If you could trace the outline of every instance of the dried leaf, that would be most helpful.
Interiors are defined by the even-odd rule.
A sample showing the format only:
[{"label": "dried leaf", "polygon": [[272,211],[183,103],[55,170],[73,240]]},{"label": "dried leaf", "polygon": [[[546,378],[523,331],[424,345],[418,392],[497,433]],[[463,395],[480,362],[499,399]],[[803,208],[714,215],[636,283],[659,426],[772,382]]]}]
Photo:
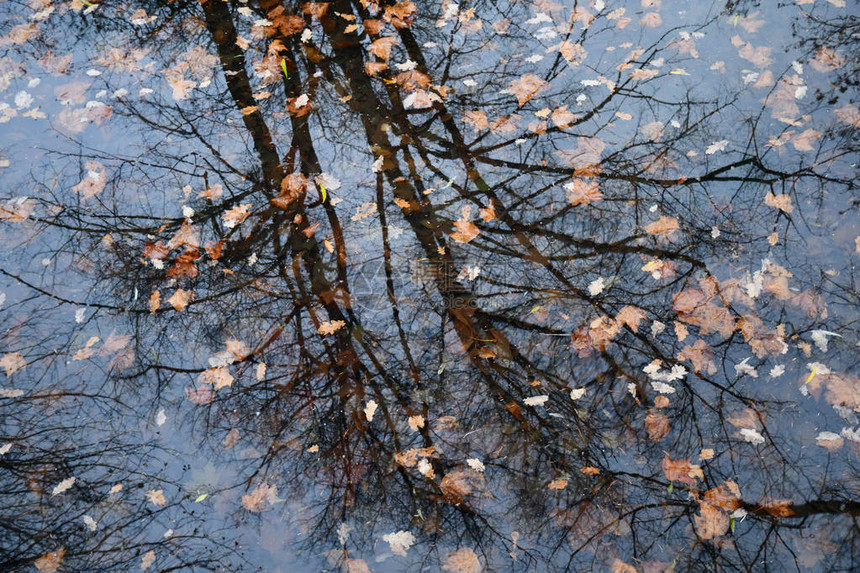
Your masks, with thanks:
[{"label": "dried leaf", "polygon": [[146,498],[152,503],[157,506],[164,506],[166,503],[166,499],[161,488],[158,490],[149,490],[145,492]]},{"label": "dried leaf", "polygon": [[696,478],[704,479],[704,475],[699,465],[691,465],[688,458],[671,459],[667,452],[662,463],[663,470],[667,479],[671,481],[678,481],[690,485],[694,485]]},{"label": "dried leaf", "polygon": [[564,187],[567,191],[566,195],[568,200],[573,206],[586,205],[602,201],[603,197],[596,180],[592,179],[581,179],[577,178],[565,184]]},{"label": "dried leaf", "polygon": [[568,480],[558,478],[560,479],[555,479],[550,482],[547,486],[548,489],[553,490],[563,490],[568,485]]},{"label": "dried leaf", "polygon": [[23,355],[19,352],[12,352],[4,355],[0,360],[0,365],[4,370],[7,377],[11,376],[15,372],[26,367],[27,363]]},{"label": "dried leaf", "polygon": [[337,331],[341,328],[345,326],[345,321],[339,320],[333,320],[335,321],[322,322],[318,328],[318,333],[322,335],[328,335],[332,334]]},{"label": "dried leaf", "polygon": [[154,550],[150,550],[143,555],[141,559],[141,570],[146,571],[155,561],[156,556]]},{"label": "dried leaf", "polygon": [[670,430],[669,419],[666,415],[659,413],[649,413],[645,419],[645,425],[648,431],[650,440],[654,442],[658,442],[668,434]]},{"label": "dried leaf", "polygon": [[795,513],[791,507],[792,501],[789,499],[780,499],[765,497],[760,500],[758,504],[760,508],[769,514],[776,517],[790,517]]},{"label": "dried leaf", "polygon": [[476,553],[470,548],[460,548],[449,554],[442,569],[450,573],[481,573],[483,569]]},{"label": "dried leaf", "polygon": [[790,196],[786,194],[775,195],[771,192],[768,192],[765,196],[764,203],[769,206],[774,207],[788,214],[792,212],[794,207],[793,207]]},{"label": "dried leaf", "polygon": [[389,543],[392,553],[405,557],[407,551],[415,542],[415,536],[409,531],[402,530],[397,532],[384,535],[383,540]]},{"label": "dried leaf", "polygon": [[242,500],[242,506],[249,511],[254,512],[260,512],[266,509],[271,505],[279,501],[277,494],[277,486],[271,486],[264,483],[256,487],[251,493],[243,495]]},{"label": "dried leaf", "polygon": [[224,387],[231,386],[234,379],[229,370],[225,365],[220,367],[210,368],[200,373],[197,380],[198,384],[207,384],[212,385],[214,390],[216,391]]},{"label": "dried leaf", "polygon": [[52,490],[51,496],[55,496],[68,490],[75,484],[76,478],[74,477],[70,477],[59,482]]},{"label": "dried leaf", "polygon": [[723,535],[728,531],[730,524],[730,520],[728,514],[722,511],[714,505],[703,501],[700,505],[700,513],[694,516],[694,522],[697,534],[703,539],[708,540]]},{"label": "dried leaf", "polygon": [[191,299],[192,295],[192,291],[189,290],[177,289],[174,293],[166,302],[170,304],[177,311],[182,311],[187,306]]},{"label": "dried leaf", "polygon": [[542,89],[548,84],[545,81],[533,74],[524,74],[519,78],[511,82],[508,87],[508,92],[514,95],[517,99],[520,107],[524,105],[529,101]]},{"label": "dried leaf", "polygon": [[47,553],[34,561],[34,565],[40,573],[56,573],[63,560],[66,551],[64,547],[60,547],[60,548],[52,552]]}]

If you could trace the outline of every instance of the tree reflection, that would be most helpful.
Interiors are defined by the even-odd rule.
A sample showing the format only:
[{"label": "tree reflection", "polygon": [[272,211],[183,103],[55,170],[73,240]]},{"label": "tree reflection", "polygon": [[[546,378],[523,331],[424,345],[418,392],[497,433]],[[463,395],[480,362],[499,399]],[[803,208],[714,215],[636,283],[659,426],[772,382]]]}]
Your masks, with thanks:
[{"label": "tree reflection", "polygon": [[[857,421],[856,290],[843,242],[817,242],[823,231],[854,212],[850,138],[857,120],[824,121],[828,108],[797,103],[800,74],[778,68],[750,12],[733,19],[748,35],[726,44],[751,67],[742,80],[702,86],[686,76],[726,73],[710,58],[699,58],[698,31],[732,26],[733,13],[692,9],[698,26],[659,29],[659,2],[644,2],[640,26],[602,7],[479,3],[467,9],[454,4],[219,2],[143,2],[133,8],[97,6],[77,39],[46,38],[35,54],[99,45],[104,88],[117,96],[110,113],[63,88],[54,93],[74,104],[55,116],[58,130],[79,144],[53,146],[50,169],[32,175],[40,189],[30,216],[14,216],[23,203],[5,203],[4,226],[19,222],[25,257],[50,247],[57,284],[46,283],[10,254],[3,274],[26,292],[4,320],[3,347],[26,354],[27,367],[11,379],[24,393],[5,394],[3,431],[16,447],[0,459],[4,472],[4,569],[21,570],[60,546],[69,568],[131,569],[152,549],[161,570],[242,567],[241,537],[255,524],[301,532],[289,545],[309,554],[302,567],[359,571],[388,533],[408,529],[418,544],[379,567],[468,570],[475,558],[488,570],[771,570],[857,567],[856,431],[837,432]],[[191,481],[171,458],[203,452],[228,476]],[[79,124],[101,123],[107,134],[97,147],[73,135]],[[161,407],[173,413],[170,437],[154,436],[151,424]],[[47,489],[71,475],[78,480],[56,506]],[[142,489],[134,502],[106,492],[117,482]],[[80,321],[55,323],[71,304],[87,308]],[[82,5],[45,20],[61,31]],[[173,494],[162,508],[141,494],[158,488]],[[807,65],[832,72],[836,52]],[[82,516],[109,515],[89,534]],[[825,449],[813,444],[826,428],[836,430]],[[640,34],[633,43],[618,41],[628,25]],[[160,89],[132,94],[143,79]],[[544,19],[564,23],[534,31]]]}]

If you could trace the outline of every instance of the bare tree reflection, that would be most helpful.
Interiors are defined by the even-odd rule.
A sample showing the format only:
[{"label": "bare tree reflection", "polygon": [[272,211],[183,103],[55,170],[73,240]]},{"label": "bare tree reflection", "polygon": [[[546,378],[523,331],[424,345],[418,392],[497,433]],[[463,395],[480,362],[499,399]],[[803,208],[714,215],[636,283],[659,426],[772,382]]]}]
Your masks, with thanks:
[{"label": "bare tree reflection", "polygon": [[[142,2],[131,21],[125,9],[100,5],[78,39],[45,39],[36,51],[120,39],[125,47],[102,49],[103,86],[118,98],[107,119],[71,107],[63,112],[130,131],[129,142],[86,146],[58,119],[69,140],[46,155],[52,166],[32,175],[39,192],[27,217],[2,217],[21,231],[21,260],[10,255],[1,273],[24,294],[4,319],[3,347],[22,352],[27,364],[3,399],[3,431],[16,447],[3,455],[3,568],[16,571],[61,546],[68,568],[110,570],[137,568],[147,551],[157,549],[160,570],[243,567],[239,538],[261,517],[305,534],[296,542],[314,561],[353,571],[391,531],[410,530],[419,541],[395,567],[439,566],[455,548],[472,550],[488,569],[545,570],[850,570],[857,565],[856,438],[833,452],[815,445],[819,412],[831,423],[857,424],[856,293],[851,262],[833,258],[839,247],[811,244],[836,211],[855,212],[850,122],[809,131],[796,100],[791,71],[765,81],[767,52],[739,52],[760,69],[742,85],[707,88],[680,79],[701,67],[694,33],[719,27],[727,13],[703,13],[699,27],[642,35],[624,49],[606,42],[627,16],[596,7],[546,5],[536,13],[564,18],[568,28],[535,39],[527,5],[408,2],[242,3],[207,0],[195,3]],[[229,483],[194,485],[173,457],[201,451],[229,470]],[[55,285],[27,270],[37,244],[64,273]],[[173,493],[167,504],[106,493],[116,484]],[[162,407],[174,413],[174,436],[153,436],[153,421]],[[158,76],[162,89],[136,98],[125,85]],[[827,368],[811,344],[835,330]],[[56,505],[49,488],[72,475],[77,479]],[[57,312],[85,306],[81,320],[56,325]],[[849,35],[850,19],[832,25]],[[218,519],[206,517],[208,496]],[[89,533],[84,514],[99,522]],[[529,63],[523,45],[540,57]]]}]

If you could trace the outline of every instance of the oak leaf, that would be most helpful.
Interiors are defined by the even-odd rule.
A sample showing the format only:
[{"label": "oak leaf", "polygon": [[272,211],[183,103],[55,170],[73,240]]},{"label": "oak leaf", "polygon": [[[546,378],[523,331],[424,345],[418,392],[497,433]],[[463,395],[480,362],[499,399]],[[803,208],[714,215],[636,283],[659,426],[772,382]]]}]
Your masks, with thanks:
[{"label": "oak leaf", "polygon": [[334,320],[332,321],[322,322],[318,328],[318,333],[322,335],[329,335],[334,333],[346,325],[345,321],[339,320]]}]

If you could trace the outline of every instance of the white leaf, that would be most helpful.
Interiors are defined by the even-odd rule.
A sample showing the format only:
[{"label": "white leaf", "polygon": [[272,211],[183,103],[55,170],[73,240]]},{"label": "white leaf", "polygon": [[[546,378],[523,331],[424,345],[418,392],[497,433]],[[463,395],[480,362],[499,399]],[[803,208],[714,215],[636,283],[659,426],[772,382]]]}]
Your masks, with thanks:
[{"label": "white leaf", "polygon": [[541,395],[537,396],[531,397],[524,399],[524,403],[529,406],[542,406],[548,401],[549,397],[548,395]]},{"label": "white leaf", "polygon": [[164,409],[162,407],[157,413],[155,422],[156,421],[156,426],[163,426],[167,419],[166,414]]},{"label": "white leaf", "polygon": [[337,533],[339,543],[343,546],[347,541],[350,529],[350,526],[343,522],[338,526]]},{"label": "white leaf", "polygon": [[754,378],[758,378],[758,373],[754,367],[748,364],[750,357],[747,357],[740,363],[734,366],[736,373],[740,375],[748,375]]},{"label": "white leaf", "polygon": [[651,385],[654,390],[661,394],[672,394],[676,392],[676,389],[670,385],[662,382],[656,381],[652,381]]},{"label": "white leaf", "polygon": [[370,400],[366,405],[364,412],[366,416],[368,422],[371,422],[373,418],[378,407],[378,404],[374,400]]},{"label": "white leaf", "polygon": [[74,484],[77,478],[73,477],[70,477],[58,483],[54,488],[51,495],[54,496],[64,492],[71,488]]},{"label": "white leaf", "polygon": [[605,285],[605,281],[603,277],[599,277],[591,282],[588,287],[589,294],[592,296],[596,296],[603,292]]},{"label": "white leaf", "polygon": [[484,472],[485,468],[484,464],[479,460],[475,458],[470,458],[465,461],[469,467],[478,472]]},{"label": "white leaf", "polygon": [[748,442],[756,445],[764,443],[765,439],[759,432],[754,429],[746,428],[740,429],[740,433],[744,440]]},{"label": "white leaf", "polygon": [[811,338],[818,348],[823,352],[827,352],[828,348],[828,336],[832,336],[841,337],[841,335],[837,333],[824,330],[812,330],[811,333]]},{"label": "white leaf", "polygon": [[415,542],[415,537],[411,532],[402,530],[397,532],[384,535],[383,540],[389,543],[392,553],[406,557],[406,552]]},{"label": "white leaf", "polygon": [[83,520],[88,529],[93,532],[97,530],[97,523],[93,518],[88,515],[84,515]]},{"label": "white leaf", "polygon": [[716,152],[725,150],[725,149],[729,142],[728,140],[722,140],[713,143],[706,148],[705,153],[708,155],[715,154]]},{"label": "white leaf", "polygon": [[580,399],[584,397],[586,393],[586,388],[575,388],[570,391],[570,395],[571,399],[575,401]]}]

